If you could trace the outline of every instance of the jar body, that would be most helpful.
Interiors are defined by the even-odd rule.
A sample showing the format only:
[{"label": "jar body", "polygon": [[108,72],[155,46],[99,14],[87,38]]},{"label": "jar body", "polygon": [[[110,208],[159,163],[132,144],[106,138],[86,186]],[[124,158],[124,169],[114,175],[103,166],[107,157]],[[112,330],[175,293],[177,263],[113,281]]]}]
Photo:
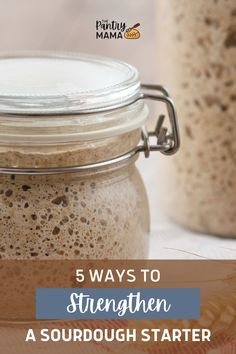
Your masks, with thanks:
[{"label": "jar body", "polygon": [[145,189],[138,171],[133,161],[121,166],[117,166],[112,169],[99,170],[87,173],[70,173],[61,175],[0,175],[1,238],[0,247],[1,259],[127,259],[146,258],[148,250],[149,219],[148,204]]},{"label": "jar body", "polygon": [[[135,166],[135,157],[124,162],[109,164],[113,159],[135,149],[141,138],[141,127],[148,115],[148,108],[141,102],[135,102],[129,106],[111,111],[86,114],[27,116],[20,117],[12,115],[0,117],[0,166],[10,168],[33,168],[36,174],[10,175],[0,174],[0,255],[2,259],[111,259],[146,258],[148,249],[149,213],[146,193],[140,176]],[[70,167],[95,164],[106,160],[105,167],[85,169],[70,174]],[[60,174],[39,174],[38,169],[50,169],[55,168],[61,169]],[[67,166],[67,173],[62,172]]]},{"label": "jar body", "polygon": [[175,98],[179,114],[182,140],[182,146],[179,154],[169,161],[162,161],[165,165],[163,170],[169,177],[164,183],[168,191],[165,202],[167,213],[174,219],[186,226],[199,231],[225,236],[236,236],[236,186],[235,182],[236,166],[235,162],[236,140],[235,120],[236,116],[235,83],[233,79],[235,75],[235,4],[233,0],[216,2],[212,0],[206,2],[182,0],[178,1],[161,1],[158,6],[159,22],[160,27],[159,47],[161,72],[166,76],[163,82],[170,87],[172,91],[176,93]]}]

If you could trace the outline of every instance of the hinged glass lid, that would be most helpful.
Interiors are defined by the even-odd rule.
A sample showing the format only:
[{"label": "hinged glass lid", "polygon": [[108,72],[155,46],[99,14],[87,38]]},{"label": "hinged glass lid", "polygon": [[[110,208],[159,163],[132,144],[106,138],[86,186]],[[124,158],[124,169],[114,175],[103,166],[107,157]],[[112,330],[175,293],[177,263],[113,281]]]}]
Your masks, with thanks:
[{"label": "hinged glass lid", "polygon": [[116,108],[124,106],[134,101],[139,97],[140,89],[139,75],[136,69],[130,65],[116,60],[80,54],[78,55],[53,55],[49,54],[27,55],[15,56],[0,56],[0,113],[31,114],[70,113],[74,112],[83,113]]},{"label": "hinged glass lid", "polygon": [[[13,163],[9,164],[9,156],[0,163],[0,173],[21,174],[49,174],[71,172],[77,172],[111,165],[126,161],[143,151],[147,158],[151,151],[159,151],[167,155],[173,155],[179,148],[179,138],[177,117],[174,105],[167,91],[161,85],[140,84],[138,72],[135,68],[128,64],[112,59],[81,54],[77,55],[30,54],[18,56],[0,56],[0,149],[3,155],[10,154],[15,151],[23,156],[32,154],[33,162],[26,166],[25,161],[17,161],[14,155]],[[57,151],[63,151],[70,154],[72,150],[85,150],[89,148],[92,152],[92,158],[88,161],[83,158],[62,166],[45,164],[45,168],[38,165],[37,154],[44,154],[47,160],[55,146]],[[148,115],[148,108],[144,100],[151,100],[164,103],[166,107],[165,112],[158,117],[155,131],[146,131],[144,126]],[[105,157],[97,159],[96,143],[100,145]],[[115,149],[111,158],[107,151],[116,137],[114,145]],[[165,127],[164,120],[166,114],[169,119],[169,124]],[[117,146],[122,146],[122,152],[117,151]],[[125,143],[121,143],[120,137],[124,138]]]}]

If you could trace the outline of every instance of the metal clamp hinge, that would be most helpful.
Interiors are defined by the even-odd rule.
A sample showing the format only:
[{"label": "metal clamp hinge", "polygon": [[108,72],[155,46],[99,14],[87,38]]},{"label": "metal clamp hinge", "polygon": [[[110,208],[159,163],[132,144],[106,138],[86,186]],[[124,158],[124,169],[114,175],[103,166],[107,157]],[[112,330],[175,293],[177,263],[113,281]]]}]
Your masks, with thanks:
[{"label": "metal clamp hinge", "polygon": [[[148,99],[162,102],[166,104],[170,127],[169,129],[164,125],[165,115],[161,114],[158,118],[155,129],[154,131],[149,132],[144,128],[142,132],[142,137],[143,143],[139,147],[139,151],[144,151],[145,157],[149,157],[151,151],[159,151],[164,154],[169,155],[175,154],[180,145],[180,142],[178,124],[177,115],[173,101],[171,100],[167,91],[165,88],[159,85],[149,85],[143,84],[141,86],[143,90],[154,91],[158,92],[155,94],[145,93],[143,92],[140,97],[142,99]],[[151,143],[152,137],[155,137],[156,141],[154,144]]]}]

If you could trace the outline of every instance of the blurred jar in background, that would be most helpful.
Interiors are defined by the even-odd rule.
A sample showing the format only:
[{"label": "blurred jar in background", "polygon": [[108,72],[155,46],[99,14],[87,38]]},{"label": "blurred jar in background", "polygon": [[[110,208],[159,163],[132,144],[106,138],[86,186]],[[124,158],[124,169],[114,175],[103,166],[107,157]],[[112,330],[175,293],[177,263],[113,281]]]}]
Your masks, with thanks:
[{"label": "blurred jar in background", "polygon": [[[236,81],[236,5],[235,0],[210,0],[206,1],[172,0],[159,0],[157,6],[158,56],[159,81],[170,87],[177,103],[182,140],[182,144],[179,154],[170,159],[163,160],[161,164],[165,164],[161,169],[165,178],[163,182],[165,195],[163,199],[168,214],[175,220],[191,229],[223,236],[236,237]],[[170,178],[166,179],[167,172]]]}]

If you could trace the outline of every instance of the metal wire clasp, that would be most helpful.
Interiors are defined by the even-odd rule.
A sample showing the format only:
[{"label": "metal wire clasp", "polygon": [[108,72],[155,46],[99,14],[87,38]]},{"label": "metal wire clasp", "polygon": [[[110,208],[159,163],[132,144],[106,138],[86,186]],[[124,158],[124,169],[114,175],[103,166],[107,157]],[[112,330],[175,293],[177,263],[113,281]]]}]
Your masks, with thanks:
[{"label": "metal wire clasp", "polygon": [[[177,115],[173,101],[170,98],[167,90],[163,87],[159,85],[141,84],[142,92],[139,99],[147,99],[164,102],[166,105],[169,118],[170,126],[170,130],[165,126],[163,124],[165,119],[165,115],[161,114],[158,118],[155,129],[154,131],[148,132],[144,128],[142,135],[143,144],[139,147],[140,151],[144,151],[145,157],[149,157],[151,151],[159,151],[166,155],[171,155],[175,153],[178,149],[180,145],[180,141]],[[151,137],[156,137],[156,144],[151,144]],[[154,91],[154,93],[148,93],[148,91]],[[147,92],[144,91],[147,90]]]}]

